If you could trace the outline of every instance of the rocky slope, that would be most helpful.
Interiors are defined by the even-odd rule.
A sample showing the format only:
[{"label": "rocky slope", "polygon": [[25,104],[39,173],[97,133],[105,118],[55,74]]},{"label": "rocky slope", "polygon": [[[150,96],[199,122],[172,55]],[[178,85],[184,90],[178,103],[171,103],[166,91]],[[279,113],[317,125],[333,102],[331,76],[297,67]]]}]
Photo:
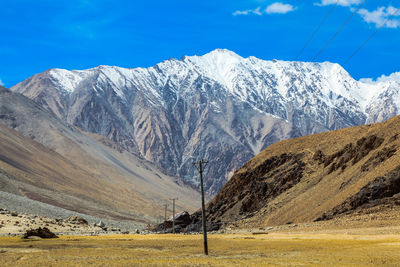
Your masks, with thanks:
[{"label": "rocky slope", "polygon": [[[98,135],[86,133],[73,126],[68,125],[29,99],[19,94],[11,92],[4,88],[0,88],[0,190],[69,210],[99,217],[120,220],[128,220],[142,224],[156,221],[164,212],[163,205],[170,198],[175,197],[179,198],[177,210],[185,210],[198,208],[199,193],[186,185],[178,178],[169,176],[153,164],[130,153],[110,140]],[[7,204],[4,198],[0,197],[0,204],[7,209]]]},{"label": "rocky slope", "polygon": [[[380,213],[400,206],[400,177],[399,173],[400,165],[400,115],[383,123],[354,127],[297,138],[279,142],[270,146],[244,165],[233,176],[224,186],[220,192],[207,206],[207,219],[214,225],[233,224],[243,228],[260,227],[328,220],[337,217],[355,215],[366,212]],[[193,218],[194,223],[199,220],[200,216],[198,212]]]},{"label": "rocky slope", "polygon": [[52,69],[36,75],[14,86],[12,90],[23,94],[64,120],[87,131],[100,134],[111,139],[130,151],[142,156],[168,171],[196,184],[198,180],[196,171],[190,164],[202,158],[207,158],[211,161],[206,178],[206,188],[211,195],[216,193],[238,167],[269,145],[280,140],[367,123],[383,121],[399,113],[400,102],[398,73],[377,82],[357,82],[339,65],[326,62],[321,63],[266,61],[253,57],[243,58],[231,51],[218,49],[202,56],[184,57],[180,60],[170,59],[149,68],[128,69],[108,66],[102,66],[82,71],[70,71],[59,69]]}]

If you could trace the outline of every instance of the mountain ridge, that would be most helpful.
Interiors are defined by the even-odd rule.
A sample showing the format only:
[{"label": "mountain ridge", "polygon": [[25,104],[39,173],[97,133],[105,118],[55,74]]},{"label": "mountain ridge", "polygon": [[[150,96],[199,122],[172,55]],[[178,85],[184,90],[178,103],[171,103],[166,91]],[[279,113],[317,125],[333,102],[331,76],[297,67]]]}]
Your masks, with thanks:
[{"label": "mountain ridge", "polygon": [[155,163],[170,173],[175,174],[194,184],[198,184],[197,174],[190,164],[202,158],[209,158],[212,162],[206,184],[207,191],[214,195],[230,177],[233,171],[273,142],[294,137],[369,123],[382,121],[399,114],[400,102],[400,83],[395,79],[373,82],[362,82],[354,80],[342,67],[334,63],[266,61],[253,57],[243,58],[229,50],[219,49],[202,56],[184,56],[180,60],[174,59],[166,60],[152,67],[127,69],[114,66],[102,66],[82,71],[71,71],[52,69],[32,77],[12,87],[11,90],[24,94],[68,123],[109,138],[130,151]]}]

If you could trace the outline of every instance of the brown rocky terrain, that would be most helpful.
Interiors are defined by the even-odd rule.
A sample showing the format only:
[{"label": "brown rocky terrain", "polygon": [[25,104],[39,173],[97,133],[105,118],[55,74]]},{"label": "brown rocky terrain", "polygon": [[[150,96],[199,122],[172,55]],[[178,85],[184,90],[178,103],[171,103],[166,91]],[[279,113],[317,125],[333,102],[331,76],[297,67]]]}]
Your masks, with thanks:
[{"label": "brown rocky terrain", "polygon": [[[211,225],[228,225],[241,228],[267,227],[281,225],[303,225],[311,223],[324,225],[325,221],[332,220],[339,224],[355,223],[354,218],[359,218],[358,224],[371,223],[371,216],[378,219],[376,225],[392,225],[399,220],[392,219],[400,212],[400,156],[398,152],[400,145],[400,117],[396,117],[383,123],[354,127],[282,141],[270,146],[240,168],[207,207],[207,218]],[[194,222],[198,221],[199,213],[195,213]]]}]

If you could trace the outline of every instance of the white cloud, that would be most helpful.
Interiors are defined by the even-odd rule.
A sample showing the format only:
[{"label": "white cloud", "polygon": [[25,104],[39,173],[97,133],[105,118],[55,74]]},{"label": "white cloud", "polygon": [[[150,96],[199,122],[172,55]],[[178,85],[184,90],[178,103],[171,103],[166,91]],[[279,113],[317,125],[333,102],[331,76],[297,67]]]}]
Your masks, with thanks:
[{"label": "white cloud", "polygon": [[294,9],[296,8],[289,4],[285,4],[280,2],[275,2],[267,7],[265,10],[261,11],[261,10],[260,6],[255,9],[242,10],[238,10],[231,14],[234,16],[243,15],[258,15],[260,16],[264,14],[285,14],[287,13],[296,10]]},{"label": "white cloud", "polygon": [[377,79],[378,82],[393,81],[400,82],[400,72],[395,72],[388,76],[383,75]]},{"label": "white cloud", "polygon": [[398,9],[391,6],[387,6],[389,7],[380,7],[377,9],[373,11],[369,11],[366,9],[360,9],[359,12],[358,12],[365,22],[375,24],[376,27],[381,27],[384,23],[386,28],[400,28],[400,21],[399,19],[391,18],[395,13],[397,18],[400,14],[400,10],[399,12]]},{"label": "white cloud", "polygon": [[269,14],[285,14],[289,12],[294,11],[295,9],[292,5],[288,4],[285,4],[280,2],[276,2],[268,6],[265,10],[266,13]]},{"label": "white cloud", "polygon": [[374,84],[375,83],[374,79],[370,78],[361,78],[359,81],[363,83],[370,84]]},{"label": "white cloud", "polygon": [[336,3],[340,6],[350,6],[361,3],[362,0],[323,0],[319,3],[315,3],[315,5],[320,6],[324,6],[336,4]]},{"label": "white cloud", "polygon": [[390,81],[394,81],[400,83],[400,72],[395,72],[388,76],[384,75],[381,76],[376,79],[377,80],[370,78],[366,78],[360,79],[360,82],[371,84],[382,82]]},{"label": "white cloud", "polygon": [[[392,6],[386,7],[380,7],[373,11],[370,11],[364,8],[359,10],[358,13],[363,19],[366,22],[375,24],[376,27],[380,27],[385,23],[384,27],[389,28],[400,28],[400,19],[392,18],[392,15],[396,14],[395,18],[396,17],[400,16],[400,12],[396,12],[399,10]],[[359,4],[364,0],[321,0],[321,3],[313,3],[318,6],[323,6],[332,5],[337,3],[338,5],[343,6],[349,7],[352,12],[356,11],[354,5]]]},{"label": "white cloud", "polygon": [[239,10],[235,11],[232,15],[234,16],[241,15],[250,15],[248,14],[262,15],[262,12],[261,14],[260,9],[262,8],[258,7],[256,9],[252,9],[240,11]]}]

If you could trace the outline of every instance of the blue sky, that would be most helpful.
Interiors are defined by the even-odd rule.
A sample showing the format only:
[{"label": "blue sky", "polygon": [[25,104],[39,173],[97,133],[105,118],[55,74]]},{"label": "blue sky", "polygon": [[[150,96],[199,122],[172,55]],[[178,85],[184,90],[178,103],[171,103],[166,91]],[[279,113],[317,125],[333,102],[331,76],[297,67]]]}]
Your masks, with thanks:
[{"label": "blue sky", "polygon": [[[102,65],[115,65],[125,67],[147,67],[172,57],[179,58],[184,55],[204,54],[217,48],[229,49],[244,57],[253,56],[267,60],[271,59],[294,60],[297,54],[320,22],[337,0],[308,0],[304,1],[286,0],[210,0],[195,1],[185,0],[149,0],[145,1],[99,0],[38,0],[34,1],[20,0],[2,1],[0,12],[0,83],[9,87],[35,74],[50,68],[84,69]],[[391,18],[384,28],[344,67],[356,78],[374,78],[400,71],[400,15]],[[316,61],[335,61],[340,64],[358,48],[400,5],[399,1],[367,0],[361,10],[350,21]],[[338,5],[298,60],[310,61],[351,14],[362,0],[339,0]]]}]

